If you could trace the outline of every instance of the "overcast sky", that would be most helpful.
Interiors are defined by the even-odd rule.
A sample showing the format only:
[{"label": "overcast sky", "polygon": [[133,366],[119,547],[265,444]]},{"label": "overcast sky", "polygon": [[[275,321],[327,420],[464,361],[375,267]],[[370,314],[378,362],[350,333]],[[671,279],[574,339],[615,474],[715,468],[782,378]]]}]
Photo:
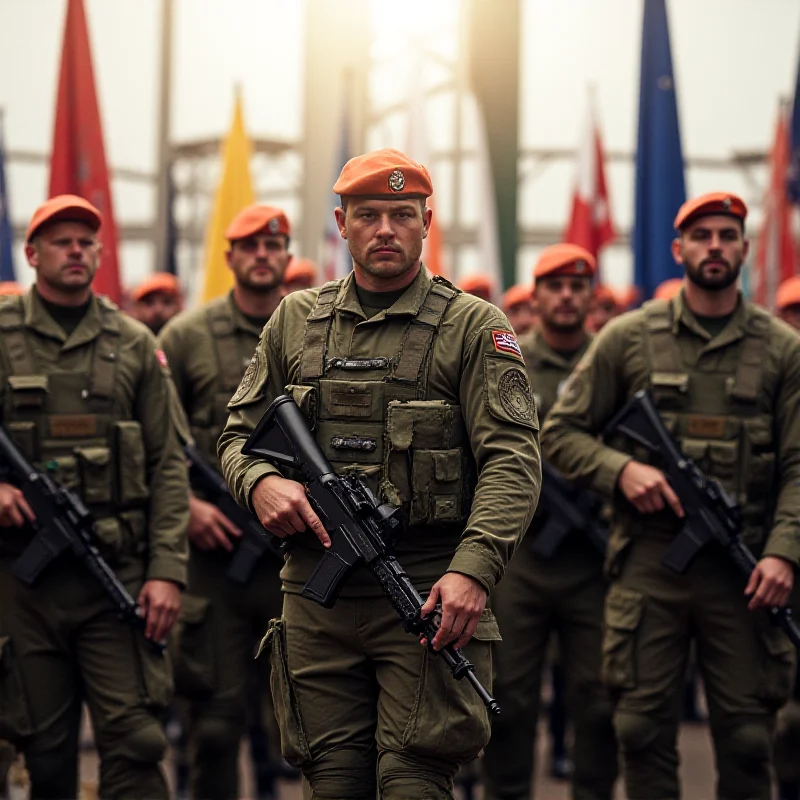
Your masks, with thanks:
[{"label": "overcast sky", "polygon": [[[800,2],[796,0],[668,0],[680,119],[685,157],[726,156],[735,151],[768,150],[773,134],[778,98],[792,93],[800,52]],[[255,136],[294,139],[302,137],[304,0],[176,0],[172,137],[176,142],[223,134],[229,125],[234,84],[242,85],[248,129]],[[521,137],[523,147],[572,147],[577,144],[585,112],[587,83],[594,82],[607,149],[630,152],[635,148],[642,0],[524,0]],[[85,0],[108,157],[115,167],[155,170],[160,0]],[[0,105],[5,111],[6,148],[44,153],[50,152],[65,0],[0,0]],[[371,0],[374,36],[366,45],[383,64],[380,101],[403,96],[412,59],[406,57],[411,42],[434,36],[441,47],[453,36],[458,0]],[[565,224],[573,168],[566,162],[550,166],[535,180],[522,183],[520,212],[523,223]],[[44,198],[48,176],[45,168],[12,163],[8,169],[13,218],[23,222]],[[765,176],[757,171],[752,185],[736,173],[694,169],[686,175],[690,194],[720,188],[739,192],[756,202]],[[152,194],[145,186],[118,181],[113,188],[119,223],[149,220],[153,213]],[[631,225],[633,172],[628,164],[610,167],[613,215],[622,229]],[[122,255],[125,278],[130,283],[151,268],[151,248],[124,245]],[[630,266],[630,255],[620,248],[609,256],[615,284],[625,282]],[[536,252],[520,252],[520,274],[527,274]],[[389,125],[382,145],[403,146]],[[441,129],[432,110],[428,129]],[[332,0],[347,14],[348,0]],[[18,250],[17,270],[25,266]],[[471,213],[481,215],[477,200]]]}]

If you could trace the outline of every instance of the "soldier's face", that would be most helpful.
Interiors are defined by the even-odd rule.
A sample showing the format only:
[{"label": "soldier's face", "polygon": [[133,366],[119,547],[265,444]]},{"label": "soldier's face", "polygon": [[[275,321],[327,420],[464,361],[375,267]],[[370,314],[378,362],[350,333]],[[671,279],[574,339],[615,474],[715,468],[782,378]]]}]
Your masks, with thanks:
[{"label": "soldier's face", "polygon": [[181,303],[180,298],[169,292],[155,291],[146,295],[133,305],[130,312],[132,317],[146,325],[154,334],[158,334],[165,324],[181,310]]},{"label": "soldier's face", "polygon": [[744,237],[740,221],[726,215],[711,215],[700,218],[685,228],[678,239],[673,242],[673,256],[678,264],[683,265],[687,278],[697,286],[707,291],[721,291],[734,284],[740,275],[742,264],[747,255],[749,243]]},{"label": "soldier's face", "polygon": [[505,312],[513,330],[518,336],[524,334],[534,326],[535,320],[535,313],[531,302],[521,302],[507,308]]},{"label": "soldier's face", "polygon": [[414,268],[420,258],[424,239],[427,235],[431,217],[431,210],[424,207],[424,202],[418,199],[386,199],[348,198],[346,209],[336,208],[336,218],[341,236],[347,240],[350,252],[356,266],[376,280],[390,280],[406,274]]},{"label": "soldier's face", "polygon": [[48,224],[38,233],[34,241],[26,246],[26,256],[29,263],[37,272],[37,281],[47,285],[58,291],[69,294],[83,292],[90,286],[99,264],[101,246],[94,231],[84,223],[65,221]]},{"label": "soldier's face", "polygon": [[289,262],[289,256],[286,237],[281,234],[257,233],[249,237],[232,242],[230,250],[226,254],[228,264],[234,275],[235,281],[241,286],[252,291],[261,292],[271,291],[281,286],[284,274]]},{"label": "soldier's face", "polygon": [[572,276],[553,276],[542,278],[536,281],[534,292],[539,313],[541,326],[557,332],[571,332],[583,328],[593,295],[591,281],[588,277]]}]

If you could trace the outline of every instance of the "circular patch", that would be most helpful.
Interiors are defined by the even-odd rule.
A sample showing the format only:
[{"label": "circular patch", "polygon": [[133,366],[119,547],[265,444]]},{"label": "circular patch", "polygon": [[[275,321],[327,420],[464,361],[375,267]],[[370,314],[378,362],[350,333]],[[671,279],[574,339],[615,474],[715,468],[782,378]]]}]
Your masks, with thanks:
[{"label": "circular patch", "polygon": [[405,186],[405,179],[401,170],[395,169],[390,175],[388,179],[388,187],[394,192],[401,192]]},{"label": "circular patch", "polygon": [[258,351],[256,351],[252,357],[237,389],[230,401],[232,403],[238,402],[244,398],[252,387],[258,372]]},{"label": "circular patch", "polygon": [[268,230],[273,234],[277,233],[279,229],[280,223],[278,217],[274,217],[268,221]]},{"label": "circular patch", "polygon": [[535,408],[527,375],[521,369],[512,368],[505,371],[501,377],[498,386],[500,399],[503,407],[511,418],[524,422],[530,422],[534,420]]}]

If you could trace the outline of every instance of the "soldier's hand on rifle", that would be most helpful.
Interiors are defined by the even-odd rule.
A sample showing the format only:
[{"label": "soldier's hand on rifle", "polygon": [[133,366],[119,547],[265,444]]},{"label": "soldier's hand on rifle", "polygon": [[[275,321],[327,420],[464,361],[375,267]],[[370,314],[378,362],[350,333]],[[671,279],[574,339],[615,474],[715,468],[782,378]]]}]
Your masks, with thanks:
[{"label": "soldier's hand on rifle", "polygon": [[34,522],[36,516],[25,499],[22,491],[11,484],[0,483],[0,527],[23,527],[27,521]]},{"label": "soldier's hand on rifle", "polygon": [[220,547],[228,551],[234,550],[231,538],[237,538],[241,536],[241,530],[213,504],[202,500],[190,494],[189,504],[190,514],[187,536],[192,544],[203,550],[211,550]]},{"label": "soldier's hand on rifle", "polygon": [[747,608],[752,611],[764,607],[781,607],[787,604],[793,587],[794,577],[794,566],[782,558],[766,556],[759,561],[753,571],[744,593],[751,598]]},{"label": "soldier's hand on rifle", "polygon": [[441,620],[439,630],[433,640],[433,649],[437,651],[453,641],[457,649],[463,648],[470,640],[476,629],[487,600],[487,593],[484,587],[473,578],[460,573],[451,572],[446,574],[434,584],[421,610],[422,618],[434,611],[437,604],[441,604]]},{"label": "soldier's hand on rifle", "polygon": [[632,460],[627,463],[620,473],[618,480],[619,489],[627,499],[639,512],[644,514],[655,513],[664,509],[666,502],[678,517],[682,518],[684,514],[680,501],[667,480],[663,472],[651,466]]},{"label": "soldier's hand on rifle", "polygon": [[180,591],[177,585],[169,581],[157,580],[149,580],[144,583],[137,600],[143,612],[146,622],[145,637],[153,641],[161,642],[165,639],[178,617],[181,605],[180,596]]},{"label": "soldier's hand on rifle", "polygon": [[252,492],[252,506],[259,520],[266,530],[282,539],[310,528],[325,547],[330,547],[331,540],[321,521],[311,506],[307,498],[304,486],[297,482],[273,474],[265,477],[258,482]]}]

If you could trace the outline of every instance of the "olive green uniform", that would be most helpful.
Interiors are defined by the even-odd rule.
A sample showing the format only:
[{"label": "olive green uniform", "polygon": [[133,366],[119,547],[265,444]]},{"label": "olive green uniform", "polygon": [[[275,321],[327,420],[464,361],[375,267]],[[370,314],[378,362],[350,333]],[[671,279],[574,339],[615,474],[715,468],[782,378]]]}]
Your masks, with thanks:
[{"label": "olive green uniform", "polygon": [[[178,632],[178,653],[176,657],[176,692],[190,701],[189,741],[191,790],[194,797],[219,800],[238,797],[238,757],[240,740],[246,728],[248,707],[247,684],[256,648],[271,618],[280,615],[282,599],[279,574],[281,563],[274,555],[264,554],[245,586],[226,577],[232,555],[221,548],[205,551],[190,545],[188,586]],[[226,405],[235,392],[258,343],[261,327],[242,313],[229,294],[168,322],[158,340],[165,353],[197,448],[214,468],[220,469],[215,446],[228,416]]]},{"label": "olive green uniform", "polygon": [[[274,397],[288,390],[314,426],[318,442],[338,472],[359,475],[385,501],[404,507],[409,523],[396,548],[397,558],[423,594],[448,570],[471,576],[490,592],[532,517],[540,485],[537,415],[519,349],[505,317],[492,306],[422,271],[391,307],[366,318],[352,274],[343,281],[288,295],[267,325],[252,364],[230,404],[231,416],[219,444],[224,473],[237,500],[248,505],[254,483],[277,469],[241,455],[241,446]],[[299,595],[322,553],[321,546],[309,531],[297,535],[283,571],[284,613],[264,638],[272,654],[271,682],[285,758],[302,768],[316,798],[375,798],[377,787],[384,798],[451,798],[453,775],[460,764],[475,757],[489,738],[488,712],[468,684],[454,681],[446,666],[405,633],[371,573],[362,568],[352,575],[334,609],[326,610]],[[500,638],[493,614],[487,608],[466,651],[484,685],[491,684],[491,641]]]},{"label": "olive green uniform", "polygon": [[[650,389],[665,424],[673,431],[684,454],[731,492],[743,510],[743,540],[758,555],[777,556],[797,565],[800,555],[800,343],[790,328],[742,299],[725,327],[713,339],[688,308],[682,293],[670,303],[656,301],[607,325],[594,341],[551,412],[544,433],[544,453],[564,474],[611,498],[621,470],[632,456],[604,444],[596,436],[637,390]],[[661,558],[681,527],[670,511],[638,516],[620,502],[606,562],[612,582],[606,601],[603,674],[617,700],[614,721],[622,753],[628,796],[632,799],[678,797],[676,736],[682,686],[690,640],[694,637],[708,703],[719,777],[718,797],[733,800],[769,797],[771,740],[776,710],[788,700],[793,680],[793,647],[782,632],[769,624],[766,611],[747,612],[742,579],[718,547],[706,547],[682,576],[662,566]],[[630,450],[637,459],[646,460],[645,454]]]},{"label": "olive green uniform", "polygon": [[[0,306],[0,402],[2,421],[27,458],[61,484],[77,491],[96,520],[97,547],[134,598],[145,580],[167,580],[183,586],[186,576],[185,530],[188,519],[186,471],[177,439],[168,414],[169,381],[157,358],[155,340],[144,326],[126,317],[107,300],[93,296],[84,317],[68,335],[50,314],[34,289],[22,298],[6,298]],[[78,735],[82,700],[87,703],[101,760],[99,793],[106,798],[168,797],[167,787],[159,765],[167,742],[159,718],[171,696],[171,678],[166,658],[156,655],[141,635],[119,620],[107,596],[68,552],[58,557],[30,589],[10,574],[12,565],[31,537],[30,529],[5,528],[0,537],[0,736],[11,739],[26,756],[34,797],[74,797],[77,793]]]},{"label": "olive green uniform", "polygon": [[[800,669],[798,669],[792,699],[781,711],[778,718],[775,746],[775,766],[776,776],[779,784],[794,788],[795,794],[800,794]],[[800,589],[796,585],[794,593],[793,611],[795,620],[800,620]]]},{"label": "olive green uniform", "polygon": [[[540,517],[535,517],[525,541],[509,564],[503,582],[493,591],[492,606],[503,634],[503,642],[494,649],[496,671],[494,691],[504,713],[492,719],[492,736],[483,758],[485,792],[488,800],[528,800],[531,796],[534,749],[541,690],[541,675],[551,634],[557,633],[567,678],[568,705],[574,726],[572,795],[579,800],[611,797],[616,774],[617,753],[611,721],[611,705],[600,679],[603,601],[606,589],[602,559],[587,537],[573,534],[565,540],[550,560],[536,555],[531,547],[540,531]],[[532,332],[519,341],[535,393],[539,415],[543,419],[557,398],[560,389],[588,347],[589,341],[568,358],[549,347],[539,332]]]}]

